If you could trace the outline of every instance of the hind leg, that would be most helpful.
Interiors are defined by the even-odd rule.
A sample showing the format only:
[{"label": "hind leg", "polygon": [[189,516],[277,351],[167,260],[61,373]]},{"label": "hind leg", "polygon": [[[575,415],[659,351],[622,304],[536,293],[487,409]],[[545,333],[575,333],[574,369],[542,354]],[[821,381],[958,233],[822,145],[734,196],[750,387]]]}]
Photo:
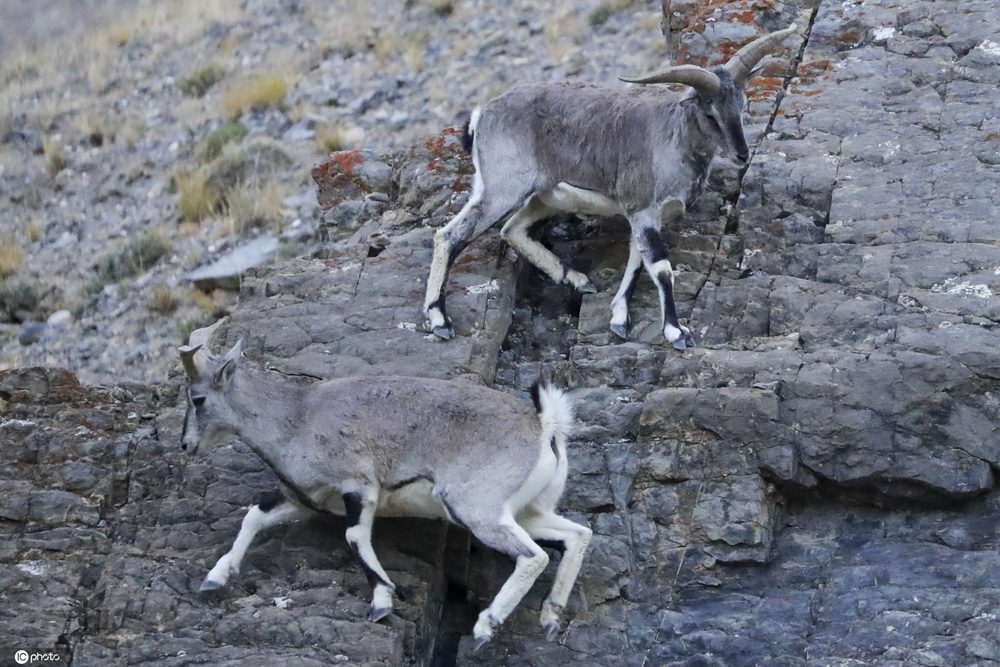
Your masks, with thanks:
[{"label": "hind leg", "polygon": [[540,622],[549,640],[554,639],[560,628],[559,619],[561,613],[567,603],[574,584],[576,580],[592,535],[591,529],[564,518],[552,511],[531,508],[531,512],[525,512],[518,516],[518,521],[524,528],[532,539],[563,551],[563,555],[558,567],[551,591],[543,603],[540,618]]},{"label": "hind leg", "polygon": [[480,613],[473,630],[475,651],[491,640],[494,630],[507,618],[531,587],[549,562],[547,554],[510,515],[506,514],[495,520],[473,520],[463,517],[463,522],[478,539],[488,546],[516,559],[514,571],[502,586],[488,607]]},{"label": "hind leg", "polygon": [[513,209],[517,207],[523,199],[521,195],[510,197],[492,197],[484,194],[482,183],[477,173],[477,179],[471,199],[448,224],[435,233],[433,257],[425,293],[424,312],[429,321],[432,332],[443,340],[454,337],[454,329],[446,311],[445,292],[449,271],[456,257],[469,243],[488,229]]},{"label": "hind leg", "polygon": [[627,340],[630,327],[629,305],[642,269],[642,258],[635,237],[631,236],[627,264],[621,285],[611,304],[611,313],[610,328],[613,333],[623,340]]},{"label": "hind leg", "polygon": [[525,259],[545,273],[555,282],[569,285],[582,293],[595,293],[597,289],[585,274],[565,266],[558,257],[536,240],[529,236],[530,229],[537,223],[555,214],[559,210],[545,205],[536,195],[532,195],[523,206],[510,217],[501,230],[501,235]]}]

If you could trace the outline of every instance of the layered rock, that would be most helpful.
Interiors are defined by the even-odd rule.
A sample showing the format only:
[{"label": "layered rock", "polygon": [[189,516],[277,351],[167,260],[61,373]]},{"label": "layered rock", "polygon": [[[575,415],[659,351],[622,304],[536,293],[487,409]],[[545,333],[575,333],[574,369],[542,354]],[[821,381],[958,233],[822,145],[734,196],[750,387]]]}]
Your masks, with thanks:
[{"label": "layered rock", "polygon": [[666,231],[678,277],[679,308],[702,346],[679,353],[660,340],[656,294],[644,278],[633,304],[633,340],[621,343],[607,331],[608,307],[625,263],[625,224],[561,217],[544,231],[545,242],[603,289],[580,298],[521,265],[492,231],[464,251],[450,280],[449,307],[459,335],[448,343],[429,338],[420,311],[433,234],[466,201],[470,167],[453,129],[398,153],[343,152],[313,171],[327,215],[323,250],[251,273],[221,343],[243,336],[250,357],[301,381],[346,375],[399,373],[472,379],[522,393],[543,372],[575,388],[581,426],[571,445],[571,473],[563,504],[567,515],[594,528],[594,541],[557,642],[545,642],[536,622],[551,568],[483,653],[469,656],[471,623],[511,570],[504,558],[475,544],[463,530],[425,522],[379,522],[376,532],[382,562],[410,594],[386,625],[364,622],[367,588],[335,521],[308,523],[273,533],[252,548],[234,585],[211,598],[192,592],[235,534],[243,507],[274,484],[268,472],[240,444],[194,460],[178,456],[177,379],[154,395],[140,388],[86,389],[56,371],[25,371],[3,375],[5,458],[2,569],[18,620],[3,627],[11,641],[72,654],[73,664],[187,664],[253,662],[384,664],[987,664],[1000,660],[996,469],[998,344],[993,317],[1000,262],[990,216],[997,210],[995,143],[996,8],[984,0],[963,0],[943,8],[935,4],[753,3],[672,3],[666,22],[679,57],[698,62],[795,19],[804,26],[805,42],[774,57],[750,91],[755,154],[745,174],[720,164],[709,190],[686,219]]}]

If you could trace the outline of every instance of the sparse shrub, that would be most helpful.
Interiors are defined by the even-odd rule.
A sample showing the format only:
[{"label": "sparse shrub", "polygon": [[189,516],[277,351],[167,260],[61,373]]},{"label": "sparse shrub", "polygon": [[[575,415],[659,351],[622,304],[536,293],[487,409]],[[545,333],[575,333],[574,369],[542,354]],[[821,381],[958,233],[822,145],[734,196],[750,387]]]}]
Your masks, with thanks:
[{"label": "sparse shrub", "polygon": [[280,143],[269,137],[257,136],[246,140],[238,145],[231,144],[225,148],[220,156],[204,169],[207,175],[207,186],[219,193],[224,193],[234,188],[241,183],[262,183],[292,165],[293,161]]},{"label": "sparse shrub", "polygon": [[44,231],[44,227],[41,221],[37,218],[33,218],[26,223],[25,232],[28,240],[33,243],[38,241],[42,238]]},{"label": "sparse shrub", "polygon": [[168,315],[174,312],[178,307],[180,302],[173,289],[167,285],[162,283],[155,286],[150,297],[148,304],[148,308],[153,311],[163,315]]},{"label": "sparse shrub", "polygon": [[0,237],[0,280],[3,280],[15,272],[21,265],[23,258],[22,248],[11,237]]},{"label": "sparse shrub", "polygon": [[138,274],[150,268],[160,259],[170,251],[170,247],[164,239],[156,232],[149,232],[129,243],[120,249],[109,254],[100,260],[96,268],[97,277],[105,283],[115,282]]},{"label": "sparse shrub", "polygon": [[325,152],[332,152],[354,148],[362,144],[364,140],[364,131],[359,127],[337,122],[330,123],[318,123],[315,128],[315,138],[321,150]]},{"label": "sparse shrub", "polygon": [[442,16],[448,16],[454,11],[454,4],[453,0],[424,0],[425,4],[438,14]]},{"label": "sparse shrub", "polygon": [[220,197],[218,191],[209,184],[207,172],[201,168],[190,172],[184,172],[176,174],[174,179],[179,195],[179,204],[182,217],[185,221],[198,222],[211,215],[219,209]]},{"label": "sparse shrub", "polygon": [[63,147],[62,140],[58,137],[47,137],[43,139],[43,153],[47,160],[47,169],[50,175],[54,175],[63,170],[68,165],[62,151]]},{"label": "sparse shrub", "polygon": [[225,76],[225,71],[220,67],[213,65],[209,65],[198,70],[186,78],[181,80],[178,84],[179,89],[186,95],[194,97],[201,97]]},{"label": "sparse shrub", "polygon": [[231,224],[234,233],[239,233],[251,227],[258,226],[263,226],[280,220],[283,195],[281,188],[275,182],[267,182],[262,185],[240,183],[226,194],[226,203]]},{"label": "sparse shrub", "polygon": [[207,313],[214,313],[216,309],[216,306],[211,296],[201,290],[196,288],[192,288],[189,295],[192,302],[196,306]]},{"label": "sparse shrub", "polygon": [[187,344],[191,333],[196,330],[212,324],[214,322],[208,317],[200,318],[187,319],[180,322],[177,329],[177,336],[181,343]]},{"label": "sparse shrub", "polygon": [[604,0],[598,7],[593,10],[589,16],[588,20],[591,26],[595,28],[602,26],[614,14],[636,4],[637,0]]},{"label": "sparse shrub", "polygon": [[119,135],[122,139],[128,148],[133,148],[143,136],[146,132],[146,128],[143,122],[139,118],[131,117],[125,121],[120,130]]},{"label": "sparse shrub", "polygon": [[230,120],[207,136],[199,145],[196,151],[200,159],[204,162],[209,162],[219,156],[226,145],[232,142],[238,142],[248,135],[248,129],[236,120]]},{"label": "sparse shrub", "polygon": [[288,91],[288,82],[285,77],[275,74],[261,75],[235,83],[227,89],[223,96],[222,104],[223,110],[227,117],[234,118],[249,109],[271,107],[280,107]]},{"label": "sparse shrub", "polygon": [[22,322],[37,306],[39,297],[34,287],[26,283],[20,283],[14,284],[6,282],[0,282],[0,322]]},{"label": "sparse shrub", "polygon": [[321,123],[316,125],[315,130],[315,138],[321,149],[327,152],[333,152],[342,150],[346,147],[343,126],[338,123]]}]

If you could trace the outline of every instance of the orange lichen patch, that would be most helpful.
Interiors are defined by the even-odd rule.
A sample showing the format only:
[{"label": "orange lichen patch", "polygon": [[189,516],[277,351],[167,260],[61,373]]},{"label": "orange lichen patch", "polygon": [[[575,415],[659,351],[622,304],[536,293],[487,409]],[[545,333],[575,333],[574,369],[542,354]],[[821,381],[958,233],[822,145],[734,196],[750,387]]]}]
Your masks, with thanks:
[{"label": "orange lichen patch", "polygon": [[817,76],[832,69],[832,64],[830,60],[816,60],[809,62],[800,64],[797,70],[797,75],[802,78]]},{"label": "orange lichen patch", "polygon": [[452,191],[457,193],[467,191],[471,185],[471,174],[460,173],[454,180],[450,186]]},{"label": "orange lichen patch", "polygon": [[986,139],[989,140],[996,140],[1000,139],[1000,133],[995,132],[991,132],[986,135]]},{"label": "orange lichen patch", "polygon": [[772,99],[783,86],[783,79],[776,77],[755,77],[751,82],[747,92],[748,99],[755,102]]},{"label": "orange lichen patch", "polygon": [[28,368],[0,372],[0,386],[7,394],[6,399],[9,406],[16,403],[29,404],[66,404],[78,407],[85,407],[110,403],[113,399],[106,393],[96,390],[92,390],[82,385],[73,373],[60,369]]},{"label": "orange lichen patch", "polygon": [[365,161],[363,154],[360,150],[351,150],[349,151],[342,151],[331,153],[331,162],[336,162],[341,172],[348,176],[352,176],[354,168],[361,164]]},{"label": "orange lichen patch", "polygon": [[803,91],[800,93],[804,96],[810,97],[818,95],[822,92],[822,91],[818,89],[816,90]]}]

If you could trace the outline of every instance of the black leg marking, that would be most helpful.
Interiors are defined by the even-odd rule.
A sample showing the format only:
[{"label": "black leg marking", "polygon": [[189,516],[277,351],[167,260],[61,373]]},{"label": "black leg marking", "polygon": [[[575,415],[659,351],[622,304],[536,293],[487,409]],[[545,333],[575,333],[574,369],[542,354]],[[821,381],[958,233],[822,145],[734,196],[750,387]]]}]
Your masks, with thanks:
[{"label": "black leg marking", "polygon": [[552,437],[550,441],[550,447],[558,462],[559,458],[559,453],[556,438]]},{"label": "black leg marking", "polygon": [[343,500],[345,508],[345,515],[347,527],[351,528],[359,524],[362,507],[362,499],[360,494],[355,492],[343,494]]},{"label": "black leg marking", "polygon": [[657,278],[663,290],[664,294],[665,314],[667,323],[679,329],[680,328],[673,296],[672,283],[669,276],[662,272]]},{"label": "black leg marking", "polygon": [[261,511],[267,513],[285,501],[284,495],[277,491],[276,491],[265,494],[258,503],[258,506]]},{"label": "black leg marking", "polygon": [[627,284],[624,296],[626,303],[630,302],[635,291],[639,276],[643,268],[641,262],[633,272]]},{"label": "black leg marking", "polygon": [[565,553],[566,549],[565,541],[560,540],[536,539],[535,541],[541,548],[548,548],[559,552],[560,553]]},{"label": "black leg marking", "polygon": [[653,263],[666,259],[668,256],[666,247],[658,229],[651,227],[646,227],[643,231],[644,236],[650,250],[650,261]]},{"label": "black leg marking", "polygon": [[360,554],[357,548],[352,546],[352,549],[360,564],[363,570],[370,587],[374,588],[377,584],[381,583],[385,584],[376,572],[370,568]]},{"label": "black leg marking", "polygon": [[542,408],[540,398],[540,382],[536,381],[532,386],[530,390],[531,397],[537,414],[542,412]]},{"label": "black leg marking", "polygon": [[[351,528],[359,524],[362,510],[362,499],[360,494],[355,492],[343,494],[343,500],[345,508],[345,517],[348,528]],[[391,587],[390,582],[383,581],[381,577],[369,566],[361,555],[357,545],[351,544],[351,548],[360,564],[363,570],[369,585],[373,588],[380,583]]]}]

